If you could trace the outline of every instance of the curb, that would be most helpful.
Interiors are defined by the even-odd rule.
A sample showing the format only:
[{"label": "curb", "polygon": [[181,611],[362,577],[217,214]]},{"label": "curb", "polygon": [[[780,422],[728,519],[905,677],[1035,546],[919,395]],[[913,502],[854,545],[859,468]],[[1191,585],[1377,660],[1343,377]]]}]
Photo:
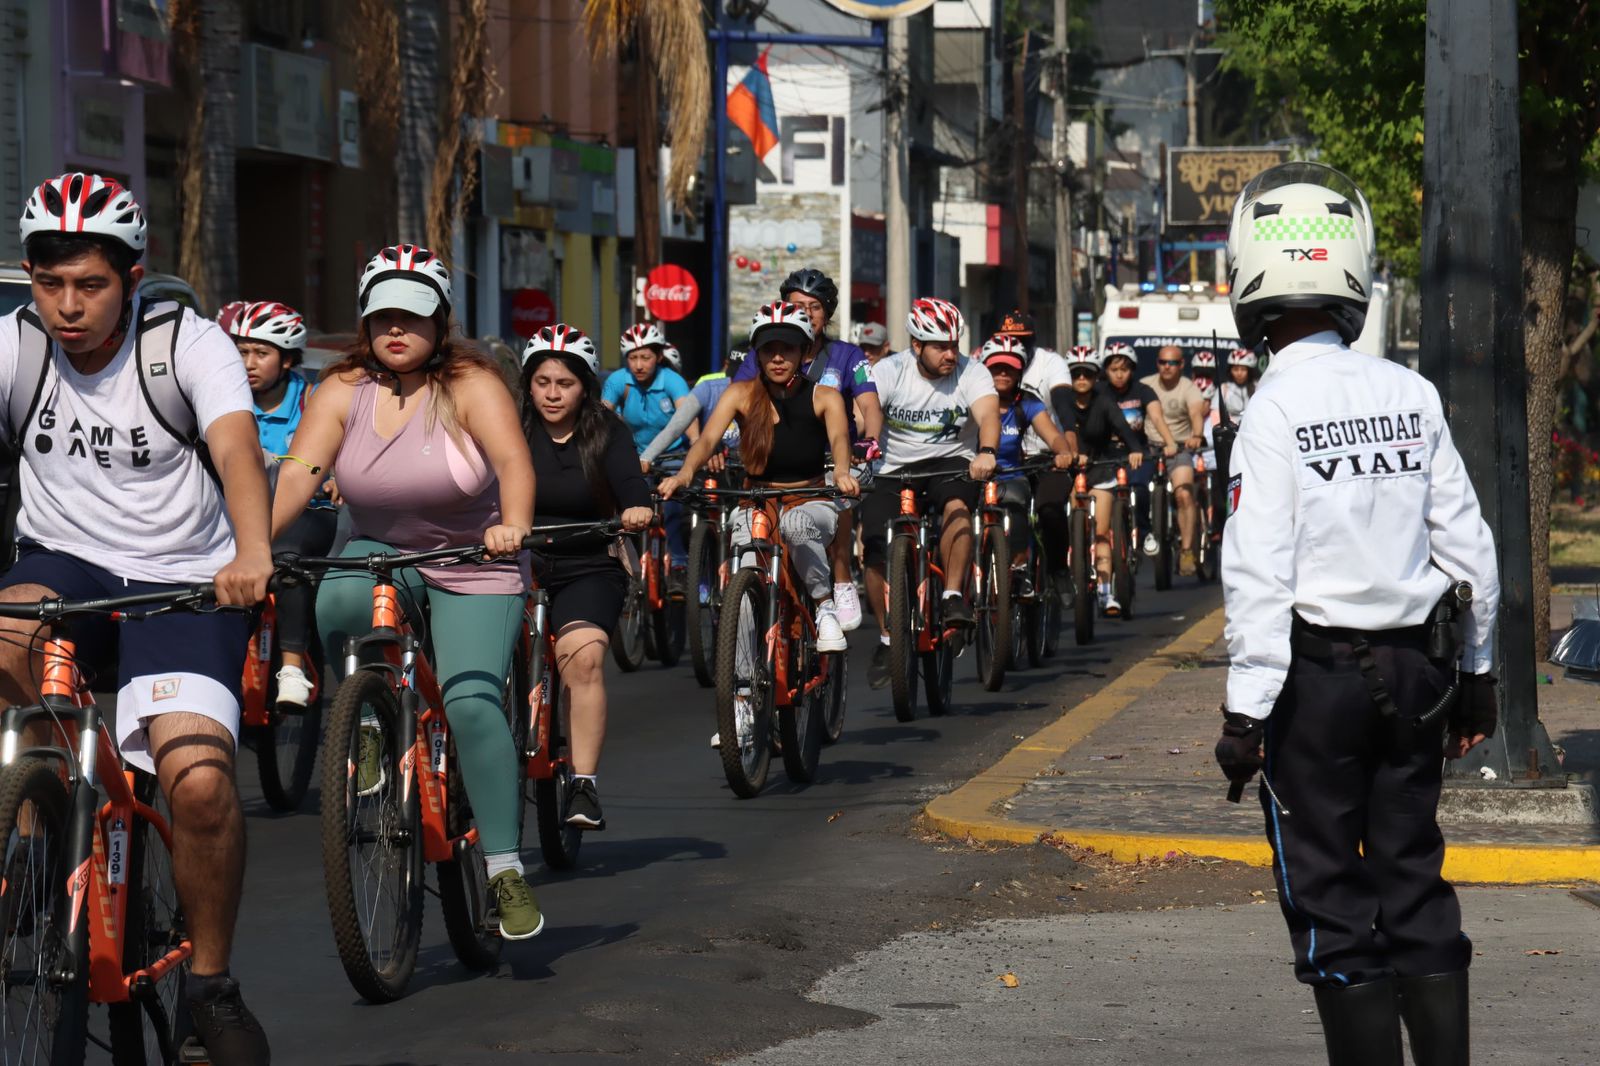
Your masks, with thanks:
[{"label": "curb", "polygon": [[[1261,867],[1272,866],[1272,852],[1265,838],[1228,835],[1206,836],[1151,834],[1046,825],[1010,819],[995,811],[1059,758],[1162,681],[1183,660],[1199,656],[1222,635],[1224,610],[1217,608],[1156,653],[1144,659],[1014,747],[994,765],[955,790],[932,800],[925,808],[926,821],[937,831],[952,838],[992,844],[1034,844],[1050,838],[1097,851],[1121,863],[1180,854],[1226,859]],[[1452,882],[1528,884],[1593,881],[1600,878],[1600,846],[1448,844],[1442,874]]]}]

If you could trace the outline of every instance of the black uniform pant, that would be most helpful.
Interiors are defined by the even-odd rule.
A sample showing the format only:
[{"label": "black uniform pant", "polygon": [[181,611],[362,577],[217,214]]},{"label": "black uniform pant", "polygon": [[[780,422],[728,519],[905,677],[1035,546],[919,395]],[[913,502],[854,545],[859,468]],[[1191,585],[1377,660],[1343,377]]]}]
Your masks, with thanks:
[{"label": "black uniform pant", "polygon": [[1305,655],[1297,646],[1288,680],[1266,724],[1264,776],[1280,800],[1276,805],[1265,786],[1259,789],[1282,907],[1294,947],[1297,978],[1308,984],[1354,984],[1388,975],[1417,976],[1467,969],[1472,945],[1461,930],[1460,909],[1453,888],[1440,876],[1445,844],[1436,820],[1442,773],[1443,722],[1421,732],[1406,718],[1429,709],[1448,683],[1446,673],[1426,657],[1419,630],[1369,636],[1377,668],[1400,713],[1392,718],[1379,713],[1348,642],[1322,641],[1321,656]]}]

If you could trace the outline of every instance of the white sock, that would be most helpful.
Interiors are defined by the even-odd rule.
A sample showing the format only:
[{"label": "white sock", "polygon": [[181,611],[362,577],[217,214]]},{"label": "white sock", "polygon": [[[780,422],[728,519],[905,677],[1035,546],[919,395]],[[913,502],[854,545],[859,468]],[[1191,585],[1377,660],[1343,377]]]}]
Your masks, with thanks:
[{"label": "white sock", "polygon": [[885,631],[880,631],[880,644],[887,646],[891,644],[891,640],[889,634]]},{"label": "white sock", "polygon": [[573,774],[573,781],[586,781],[592,785],[597,785],[597,774]]},{"label": "white sock", "polygon": [[945,589],[943,593],[943,598],[948,599],[961,599],[962,593],[958,590]]},{"label": "white sock", "polygon": [[514,870],[520,877],[525,872],[518,851],[506,851],[494,853],[486,853],[485,857],[487,876],[491,879],[500,873],[509,870]]}]

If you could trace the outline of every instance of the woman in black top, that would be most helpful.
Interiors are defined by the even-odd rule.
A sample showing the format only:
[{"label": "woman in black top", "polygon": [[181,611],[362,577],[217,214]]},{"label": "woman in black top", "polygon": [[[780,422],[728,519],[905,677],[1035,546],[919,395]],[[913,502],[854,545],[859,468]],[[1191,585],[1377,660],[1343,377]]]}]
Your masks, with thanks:
[{"label": "woman in black top", "polygon": [[[624,528],[633,532],[647,527],[652,517],[651,494],[640,468],[630,432],[620,418],[601,403],[597,355],[593,344],[580,330],[561,324],[541,329],[523,349],[522,422],[533,459],[537,497],[535,526],[620,518]],[[613,542],[581,537],[532,553],[533,575],[549,597],[549,623],[556,634],[557,667],[570,700],[569,732],[574,776],[567,823],[586,829],[604,829],[595,777],[605,734],[607,707],[602,667],[610,636],[619,619],[629,580]]]},{"label": "woman in black top", "polygon": [[[809,352],[814,332],[809,315],[799,307],[780,301],[763,308],[754,318],[750,338],[751,356],[757,361],[758,377],[728,386],[678,473],[662,481],[658,490],[665,499],[691,482],[694,471],[709,458],[730,423],[738,421],[741,453],[749,480],[758,488],[809,488],[825,484],[826,458],[834,457],[834,485],[847,496],[857,496],[860,488],[849,472],[850,450],[849,424],[841,394],[829,387],[816,385],[798,371],[805,353]],[[836,530],[839,511],[833,500],[804,500],[784,510],[778,522],[798,574],[815,604],[819,651],[844,651],[845,637],[834,609],[828,547]],[[734,544],[748,538],[748,511],[742,508],[735,520]]]},{"label": "woman in black top", "polygon": [[1080,452],[1080,463],[1089,467],[1095,496],[1096,533],[1096,564],[1101,609],[1109,616],[1120,616],[1121,607],[1114,597],[1111,581],[1110,523],[1112,512],[1112,491],[1116,486],[1114,464],[1125,463],[1134,471],[1143,463],[1142,438],[1132,430],[1120,406],[1105,392],[1096,388],[1100,375],[1100,357],[1092,348],[1076,347],[1069,352],[1067,362],[1073,390],[1073,406]]}]

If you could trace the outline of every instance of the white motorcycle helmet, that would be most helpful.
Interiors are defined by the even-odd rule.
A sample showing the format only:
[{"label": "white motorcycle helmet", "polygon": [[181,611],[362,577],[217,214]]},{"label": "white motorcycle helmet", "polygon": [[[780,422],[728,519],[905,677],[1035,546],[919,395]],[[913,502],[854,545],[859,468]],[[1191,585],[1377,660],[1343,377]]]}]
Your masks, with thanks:
[{"label": "white motorcycle helmet", "polygon": [[1229,297],[1243,346],[1255,347],[1265,338],[1266,324],[1290,309],[1313,309],[1328,313],[1346,344],[1359,337],[1369,305],[1373,274],[1374,232],[1369,206],[1358,186],[1344,174],[1321,163],[1290,162],[1269,169],[1248,183],[1235,203],[1227,241]]}]

